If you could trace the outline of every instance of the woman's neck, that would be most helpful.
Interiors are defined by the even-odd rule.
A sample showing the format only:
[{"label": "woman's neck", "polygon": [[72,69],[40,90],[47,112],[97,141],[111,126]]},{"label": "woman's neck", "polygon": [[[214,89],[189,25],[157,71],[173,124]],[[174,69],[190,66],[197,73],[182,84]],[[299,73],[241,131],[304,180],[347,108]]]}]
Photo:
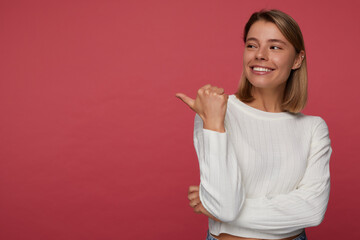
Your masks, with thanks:
[{"label": "woman's neck", "polygon": [[283,94],[284,90],[275,89],[277,90],[268,89],[264,89],[253,87],[252,90],[252,96],[256,99],[249,103],[247,104],[250,106],[266,112],[283,112],[283,110],[281,106],[282,104]]}]

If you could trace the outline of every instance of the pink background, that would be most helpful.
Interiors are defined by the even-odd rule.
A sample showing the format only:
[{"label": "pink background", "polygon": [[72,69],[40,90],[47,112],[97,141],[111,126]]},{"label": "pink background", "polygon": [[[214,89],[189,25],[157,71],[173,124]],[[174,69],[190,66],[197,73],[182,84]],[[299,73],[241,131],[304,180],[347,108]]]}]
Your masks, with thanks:
[{"label": "pink background", "polygon": [[329,126],[333,150],[331,161],[331,195],[327,213],[321,226],[307,229],[309,239],[353,239],[360,235],[359,223],[359,134],[359,47],[360,37],[358,1],[293,1],[187,0],[77,1],[0,1],[0,239],[14,240],[21,239],[85,239],[205,239],[207,220],[205,216],[193,213],[187,199],[188,185],[199,185],[199,168],[192,140],[194,113],[175,96],[175,92],[183,92],[195,98],[197,89],[208,83],[225,88],[228,94],[236,92],[242,69],[242,34],[244,25],[252,12],[265,8],[277,8],[293,16],[302,29],[307,50],[309,74],[309,101],[304,113],[323,117]]}]

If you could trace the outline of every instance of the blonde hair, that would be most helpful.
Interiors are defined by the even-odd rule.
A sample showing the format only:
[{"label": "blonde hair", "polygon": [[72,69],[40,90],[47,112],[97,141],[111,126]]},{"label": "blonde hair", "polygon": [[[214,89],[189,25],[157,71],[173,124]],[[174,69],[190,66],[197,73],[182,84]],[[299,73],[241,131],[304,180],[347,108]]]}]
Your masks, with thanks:
[{"label": "blonde hair", "polygon": [[[307,102],[307,88],[308,84],[307,75],[307,69],[305,49],[303,38],[300,28],[294,19],[285,13],[281,11],[273,9],[274,10],[263,10],[253,13],[245,26],[243,40],[245,44],[250,27],[257,21],[262,20],[274,23],[285,37],[294,47],[297,54],[302,50],[304,51],[304,57],[300,68],[291,71],[285,87],[282,104],[282,109],[292,113],[297,113],[304,109]],[[254,100],[254,98],[251,93],[252,85],[245,76],[243,71],[238,89],[235,94],[242,102],[250,102]]]}]

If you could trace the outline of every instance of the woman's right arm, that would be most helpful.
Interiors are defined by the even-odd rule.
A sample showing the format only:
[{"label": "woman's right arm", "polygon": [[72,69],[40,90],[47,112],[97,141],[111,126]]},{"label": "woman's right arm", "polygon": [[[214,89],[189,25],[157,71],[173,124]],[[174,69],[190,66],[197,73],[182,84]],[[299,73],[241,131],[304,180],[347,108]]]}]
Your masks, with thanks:
[{"label": "woman's right arm", "polygon": [[195,113],[194,144],[199,161],[200,171],[200,189],[199,193],[201,202],[205,209],[213,216],[223,222],[229,222],[235,220],[239,213],[245,198],[241,180],[241,174],[238,162],[235,153],[233,143],[229,139],[228,133],[225,127],[225,119],[227,108],[228,95],[224,93],[224,89],[207,84],[198,90],[196,99],[191,98],[182,93],[177,93],[176,96],[189,106]]},{"label": "woman's right arm", "polygon": [[235,153],[233,144],[229,139],[227,128],[224,133],[203,128],[203,121],[196,113],[194,125],[194,145],[198,157],[200,172],[200,188],[199,190],[200,200],[205,209],[213,216],[223,222],[229,222],[235,220],[239,214],[245,199],[245,192],[242,186],[241,173]]}]

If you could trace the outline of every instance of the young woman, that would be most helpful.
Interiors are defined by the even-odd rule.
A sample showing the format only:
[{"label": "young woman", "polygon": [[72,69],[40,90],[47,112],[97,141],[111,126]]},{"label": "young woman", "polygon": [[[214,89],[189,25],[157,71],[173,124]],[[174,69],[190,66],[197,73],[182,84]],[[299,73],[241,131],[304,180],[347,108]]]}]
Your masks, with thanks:
[{"label": "young woman", "polygon": [[188,197],[195,212],[204,214],[209,217],[209,227],[207,239],[212,240],[267,239],[306,240],[305,228],[319,225],[323,220],[329,199],[330,183],[329,161],[332,151],[327,124],[321,117],[305,115],[300,112],[305,106],[307,99],[307,74],[305,48],[300,28],[290,16],[278,10],[262,11],[252,14],[243,31],[245,47],[243,58],[243,71],[238,91],[231,95],[225,94],[224,89],[209,85],[204,86],[198,90],[196,99],[192,99],[184,94],[180,93],[175,94],[195,112],[194,143],[199,162],[200,172],[200,186],[190,186]]}]

